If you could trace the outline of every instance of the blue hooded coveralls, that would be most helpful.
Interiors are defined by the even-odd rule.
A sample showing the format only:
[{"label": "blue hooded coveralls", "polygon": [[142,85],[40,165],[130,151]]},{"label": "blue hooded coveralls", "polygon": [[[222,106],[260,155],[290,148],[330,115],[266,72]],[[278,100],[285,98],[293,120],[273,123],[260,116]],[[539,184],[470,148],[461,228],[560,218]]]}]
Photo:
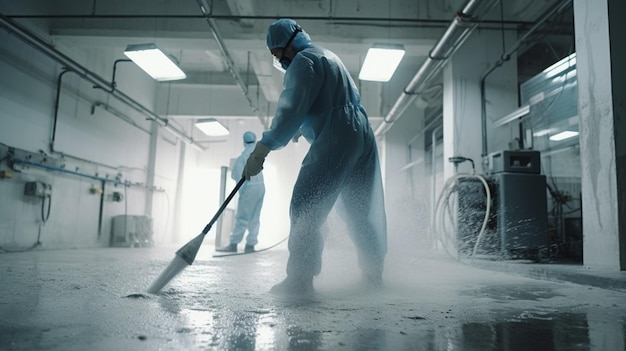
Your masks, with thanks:
[{"label": "blue hooded coveralls", "polygon": [[[263,173],[259,173],[243,183],[238,192],[239,195],[235,218],[235,223],[229,238],[230,244],[237,244],[241,242],[247,229],[246,245],[255,246],[258,242],[258,236],[260,225],[260,216],[265,193],[265,189]],[[248,157],[255,147],[256,135],[251,132],[245,132],[243,136],[244,145],[244,149],[234,163],[231,173],[231,178],[236,181],[240,180]]]},{"label": "blue hooded coveralls", "polygon": [[359,266],[367,278],[381,277],[387,248],[386,218],[381,175],[376,140],[356,87],[349,73],[338,56],[324,48],[311,44],[310,38],[292,19],[282,19],[273,23],[268,30],[267,43],[269,49],[284,47],[298,27],[299,32],[293,37],[291,45],[298,51],[292,61],[281,62],[286,70],[283,82],[284,89],[279,98],[275,115],[269,130],[265,131],[260,142],[272,150],[283,148],[299,130],[311,145],[302,165],[293,190],[290,207],[290,217],[291,223],[288,247],[290,253],[287,265],[287,276],[296,279],[311,279],[320,273],[323,244],[322,227],[336,202],[338,206],[338,214],[345,221],[357,249]]}]

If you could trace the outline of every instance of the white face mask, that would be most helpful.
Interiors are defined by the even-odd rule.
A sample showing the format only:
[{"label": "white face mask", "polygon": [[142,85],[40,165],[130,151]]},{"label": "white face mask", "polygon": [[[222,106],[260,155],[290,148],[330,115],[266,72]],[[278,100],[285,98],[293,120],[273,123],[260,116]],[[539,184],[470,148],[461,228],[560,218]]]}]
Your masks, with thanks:
[{"label": "white face mask", "polygon": [[273,66],[282,73],[285,73],[286,69],[282,67],[282,65],[278,59],[277,57],[273,56]]},{"label": "white face mask", "polygon": [[299,32],[303,32],[300,26],[296,25],[295,29],[282,49],[282,53],[281,58],[277,61],[279,62],[282,69],[286,70],[292,61],[284,56],[287,49],[291,43],[295,38]]}]

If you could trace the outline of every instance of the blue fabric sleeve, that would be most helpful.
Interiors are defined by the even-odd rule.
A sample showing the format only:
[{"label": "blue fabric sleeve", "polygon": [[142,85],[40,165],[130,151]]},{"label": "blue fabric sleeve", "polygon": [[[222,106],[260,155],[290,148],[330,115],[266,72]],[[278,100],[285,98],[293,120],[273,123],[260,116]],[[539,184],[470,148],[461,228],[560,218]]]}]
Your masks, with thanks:
[{"label": "blue fabric sleeve", "polygon": [[244,149],[238,157],[233,165],[231,172],[231,178],[236,181],[239,181],[241,178],[248,158],[255,146],[255,143],[244,144]]},{"label": "blue fabric sleeve", "polygon": [[317,72],[322,66],[317,64],[310,58],[298,53],[286,71],[283,84],[284,88],[279,98],[275,116],[272,122],[270,129],[264,132],[261,142],[272,150],[279,149],[287,145],[296,132],[301,126],[317,97],[323,82],[324,72]]},{"label": "blue fabric sleeve", "polygon": [[238,181],[241,179],[247,158],[248,157],[244,155],[246,154],[241,154],[236,160],[233,166],[231,173],[231,178],[236,181]]}]

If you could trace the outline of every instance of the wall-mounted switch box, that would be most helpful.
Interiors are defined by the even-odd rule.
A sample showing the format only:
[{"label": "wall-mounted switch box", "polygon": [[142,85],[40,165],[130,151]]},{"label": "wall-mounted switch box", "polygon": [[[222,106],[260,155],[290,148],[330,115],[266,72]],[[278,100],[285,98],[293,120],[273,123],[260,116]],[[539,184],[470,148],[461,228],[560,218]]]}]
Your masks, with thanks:
[{"label": "wall-mounted switch box", "polygon": [[26,196],[31,196],[44,197],[51,194],[51,185],[41,182],[33,181],[25,183],[24,194]]}]

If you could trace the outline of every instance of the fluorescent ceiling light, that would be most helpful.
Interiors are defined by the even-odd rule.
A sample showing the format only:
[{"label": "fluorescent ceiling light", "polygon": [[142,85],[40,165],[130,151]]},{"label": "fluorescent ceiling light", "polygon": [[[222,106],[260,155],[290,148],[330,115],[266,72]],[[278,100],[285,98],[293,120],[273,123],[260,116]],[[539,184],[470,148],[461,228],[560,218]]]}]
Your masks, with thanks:
[{"label": "fluorescent ceiling light", "polygon": [[206,118],[202,119],[198,119],[195,124],[195,126],[208,136],[225,136],[230,134],[228,129],[218,121],[214,118]]},{"label": "fluorescent ceiling light", "polygon": [[569,138],[574,137],[579,135],[579,132],[573,131],[563,131],[563,132],[550,136],[549,140],[550,139],[552,141],[559,141],[564,140]]},{"label": "fluorescent ceiling light", "polygon": [[540,137],[546,135],[547,135],[553,132],[553,129],[551,128],[546,128],[548,129],[543,129],[533,133],[533,136],[536,137]]},{"label": "fluorescent ceiling light", "polygon": [[358,77],[360,80],[377,81],[386,82],[390,80],[405,53],[403,45],[399,44],[374,44],[372,48],[369,49]]},{"label": "fluorescent ceiling light", "polygon": [[547,68],[544,72],[546,72],[546,77],[549,78],[559,74],[569,68],[576,65],[576,52]]},{"label": "fluorescent ceiling light", "polygon": [[156,80],[161,81],[179,80],[186,78],[185,74],[178,66],[171,57],[162,52],[155,44],[137,44],[133,45],[128,45],[124,53],[129,58],[143,70]]}]

